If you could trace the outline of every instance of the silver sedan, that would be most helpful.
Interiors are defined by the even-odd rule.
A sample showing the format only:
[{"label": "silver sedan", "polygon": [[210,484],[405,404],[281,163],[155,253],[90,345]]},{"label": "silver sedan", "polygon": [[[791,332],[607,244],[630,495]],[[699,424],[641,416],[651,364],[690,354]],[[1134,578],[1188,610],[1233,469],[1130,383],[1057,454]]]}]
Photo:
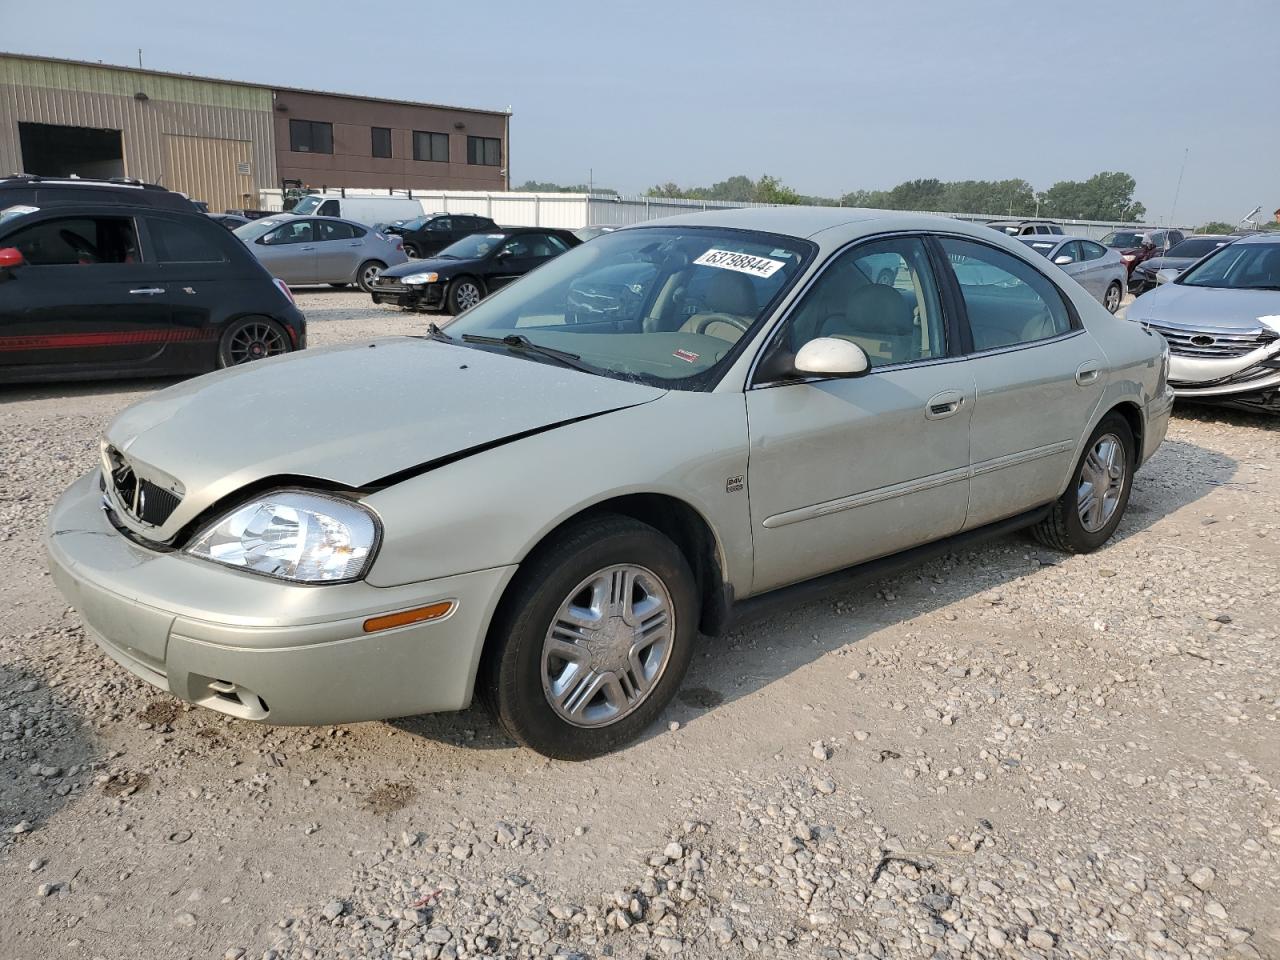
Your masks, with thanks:
[{"label": "silver sedan", "polygon": [[1059,237],[1019,237],[1022,242],[1058,266],[1081,285],[1113,314],[1119,309],[1127,282],[1127,272],[1119,252],[1085,238],[1065,236]]},{"label": "silver sedan", "polygon": [[[157,392],[125,411],[105,430],[100,460],[52,509],[46,541],[55,580],[104,651],[127,670],[182,699],[244,719],[286,724],[330,724],[464,708],[478,694],[514,739],[552,757],[586,759],[630,742],[658,718],[681,684],[700,633],[722,637],[741,613],[851,570],[864,573],[1023,527],[1053,549],[1083,553],[1102,547],[1121,523],[1135,473],[1165,438],[1171,404],[1164,340],[1110,314],[1041,256],[984,226],[916,215],[832,208],[759,208],[674,217],[605,234],[567,252],[426,334],[262,360]],[[244,429],[266,395],[291,413],[269,432]]]},{"label": "silver sedan", "polygon": [[292,286],[324,283],[340,287],[354,282],[367,292],[371,291],[373,281],[385,268],[408,262],[400,238],[388,235],[358,223],[333,217],[309,217],[281,214],[249,222],[233,231],[272,275]]}]

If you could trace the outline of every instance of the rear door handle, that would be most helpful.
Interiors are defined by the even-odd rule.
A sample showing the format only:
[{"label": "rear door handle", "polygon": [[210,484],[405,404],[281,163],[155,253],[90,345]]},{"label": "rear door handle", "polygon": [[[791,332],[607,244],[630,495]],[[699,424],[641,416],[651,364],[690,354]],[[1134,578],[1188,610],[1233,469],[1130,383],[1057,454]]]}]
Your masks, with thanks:
[{"label": "rear door handle", "polygon": [[311,246],[300,248],[301,252],[314,252],[316,247]]},{"label": "rear door handle", "polygon": [[162,288],[156,287],[152,287],[148,288],[140,288],[132,289],[128,292],[132,295],[157,295],[162,294],[166,291]]},{"label": "rear door handle", "polygon": [[944,419],[953,415],[961,409],[964,399],[964,393],[958,390],[947,390],[939,393],[930,398],[925,407],[925,415],[927,419],[934,420]]},{"label": "rear door handle", "polygon": [[1101,365],[1099,361],[1091,360],[1080,364],[1075,373],[1075,380],[1078,385],[1083,386],[1089,385],[1097,381],[1100,375]]}]

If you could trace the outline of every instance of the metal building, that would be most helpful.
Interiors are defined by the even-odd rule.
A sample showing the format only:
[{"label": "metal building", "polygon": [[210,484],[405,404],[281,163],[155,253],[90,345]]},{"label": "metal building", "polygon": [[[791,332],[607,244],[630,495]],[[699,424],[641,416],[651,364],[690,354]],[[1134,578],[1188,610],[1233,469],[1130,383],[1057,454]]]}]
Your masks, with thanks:
[{"label": "metal building", "polygon": [[0,53],[0,174],[24,172],[50,176],[126,176],[160,184],[208,203],[211,211],[260,206],[260,190],[279,188],[284,177],[310,187],[501,190],[507,186],[509,114],[505,113],[257,85],[109,65]]}]

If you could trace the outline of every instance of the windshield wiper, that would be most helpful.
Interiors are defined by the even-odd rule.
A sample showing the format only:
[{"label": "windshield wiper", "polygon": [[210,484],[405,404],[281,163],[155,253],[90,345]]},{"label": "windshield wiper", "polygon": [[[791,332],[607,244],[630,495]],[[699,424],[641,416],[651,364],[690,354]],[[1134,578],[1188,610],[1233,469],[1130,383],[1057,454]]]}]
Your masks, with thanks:
[{"label": "windshield wiper", "polygon": [[427,325],[427,334],[428,338],[445,342],[454,342],[452,337],[446,333],[433,321]]},{"label": "windshield wiper", "polygon": [[495,337],[473,334],[462,334],[463,342],[489,345],[504,346],[514,351],[528,353],[554,360],[565,366],[585,372],[596,373],[596,368],[582,361],[579,355],[534,343],[522,334],[511,334],[501,337]]}]

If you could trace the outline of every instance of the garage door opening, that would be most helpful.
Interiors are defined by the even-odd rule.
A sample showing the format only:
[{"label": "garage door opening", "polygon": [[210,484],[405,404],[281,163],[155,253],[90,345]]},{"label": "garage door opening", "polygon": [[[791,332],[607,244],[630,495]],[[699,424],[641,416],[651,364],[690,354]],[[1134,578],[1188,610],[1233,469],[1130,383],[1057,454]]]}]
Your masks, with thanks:
[{"label": "garage door opening", "polygon": [[74,175],[84,178],[124,177],[124,166],[121,134],[120,130],[19,122],[19,132],[22,160],[24,172],[47,177],[65,177]]}]

